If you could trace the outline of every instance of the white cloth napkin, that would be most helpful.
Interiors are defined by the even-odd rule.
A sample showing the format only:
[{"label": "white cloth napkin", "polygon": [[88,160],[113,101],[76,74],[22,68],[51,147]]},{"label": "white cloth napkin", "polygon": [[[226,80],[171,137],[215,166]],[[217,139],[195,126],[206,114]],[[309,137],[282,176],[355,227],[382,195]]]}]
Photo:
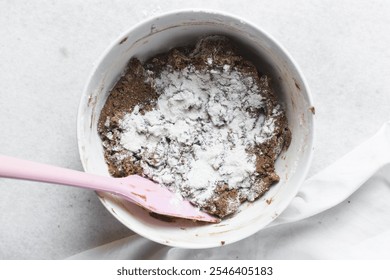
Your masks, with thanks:
[{"label": "white cloth napkin", "polygon": [[371,138],[327,168],[304,182],[303,186],[288,208],[270,225],[256,234],[244,240],[218,248],[198,250],[174,248],[155,243],[137,235],[132,236],[74,255],[69,259],[390,259],[390,120]]}]

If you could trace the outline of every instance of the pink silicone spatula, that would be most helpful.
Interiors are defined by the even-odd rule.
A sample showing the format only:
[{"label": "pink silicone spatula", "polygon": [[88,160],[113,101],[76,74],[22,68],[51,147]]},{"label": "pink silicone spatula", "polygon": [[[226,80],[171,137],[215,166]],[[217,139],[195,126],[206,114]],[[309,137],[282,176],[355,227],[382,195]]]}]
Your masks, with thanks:
[{"label": "pink silicone spatula", "polygon": [[188,219],[215,223],[221,221],[217,218],[209,215],[201,211],[195,207],[189,202],[181,199],[164,187],[140,176],[134,175],[122,178],[118,178],[106,177],[44,164],[29,161],[6,156],[0,155],[0,177],[29,180],[50,183],[72,186],[112,193],[151,211],[159,214]]}]

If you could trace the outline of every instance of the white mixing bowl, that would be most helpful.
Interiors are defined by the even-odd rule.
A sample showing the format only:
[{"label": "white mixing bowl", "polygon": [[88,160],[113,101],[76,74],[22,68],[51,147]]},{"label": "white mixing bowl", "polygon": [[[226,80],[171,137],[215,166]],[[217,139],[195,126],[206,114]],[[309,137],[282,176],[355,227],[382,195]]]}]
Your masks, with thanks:
[{"label": "white mixing bowl", "polygon": [[104,158],[102,144],[97,132],[97,125],[100,112],[110,91],[123,72],[130,58],[136,57],[143,61],[159,53],[165,52],[172,48],[193,43],[201,36],[212,34],[225,35],[234,40],[254,63],[272,77],[273,85],[280,101],[285,107],[292,135],[292,141],[288,150],[282,153],[276,163],[276,170],[282,180],[276,184],[264,195],[255,202],[242,205],[238,213],[218,224],[199,224],[191,221],[179,220],[168,222],[151,217],[148,212],[132,204],[112,195],[100,193],[99,197],[109,212],[131,230],[153,241],[172,246],[191,248],[206,248],[220,246],[243,239],[257,232],[277,218],[293,199],[306,175],[311,161],[313,137],[313,114],[310,93],[303,77],[296,64],[290,56],[275,40],[262,30],[240,18],[218,12],[204,11],[179,11],[158,16],[137,25],[121,36],[110,46],[99,60],[88,81],[82,96],[78,116],[78,138],[79,150],[83,166],[86,172],[109,176],[108,170]]}]

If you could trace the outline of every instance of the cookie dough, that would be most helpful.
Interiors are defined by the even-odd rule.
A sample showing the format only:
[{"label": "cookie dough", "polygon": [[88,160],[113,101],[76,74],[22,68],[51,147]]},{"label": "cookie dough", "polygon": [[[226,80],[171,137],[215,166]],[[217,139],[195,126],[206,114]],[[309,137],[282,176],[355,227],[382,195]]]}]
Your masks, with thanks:
[{"label": "cookie dough", "polygon": [[173,49],[167,53],[156,56],[142,63],[136,58],[132,58],[124,74],[113,88],[100,114],[98,129],[102,142],[110,174],[116,178],[136,174],[152,179],[184,197],[208,213],[221,217],[233,214],[244,201],[253,201],[264,194],[279,178],[275,171],[274,163],[281,151],[288,148],[291,140],[291,134],[286,116],[271,87],[271,79],[266,75],[261,75],[254,65],[240,54],[232,41],[222,36],[208,36],[200,39],[194,46]]}]

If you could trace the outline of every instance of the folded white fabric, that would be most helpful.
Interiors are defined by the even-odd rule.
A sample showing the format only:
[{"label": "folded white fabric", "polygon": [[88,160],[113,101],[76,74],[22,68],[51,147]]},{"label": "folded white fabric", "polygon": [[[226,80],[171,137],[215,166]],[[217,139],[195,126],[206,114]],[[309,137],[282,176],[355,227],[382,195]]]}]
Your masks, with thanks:
[{"label": "folded white fabric", "polygon": [[324,170],[304,182],[303,186],[288,208],[267,228],[248,238],[239,242],[218,248],[199,250],[182,249],[169,247],[155,243],[137,235],[126,238],[74,255],[69,259],[390,259],[390,122],[386,122],[377,134]]}]

